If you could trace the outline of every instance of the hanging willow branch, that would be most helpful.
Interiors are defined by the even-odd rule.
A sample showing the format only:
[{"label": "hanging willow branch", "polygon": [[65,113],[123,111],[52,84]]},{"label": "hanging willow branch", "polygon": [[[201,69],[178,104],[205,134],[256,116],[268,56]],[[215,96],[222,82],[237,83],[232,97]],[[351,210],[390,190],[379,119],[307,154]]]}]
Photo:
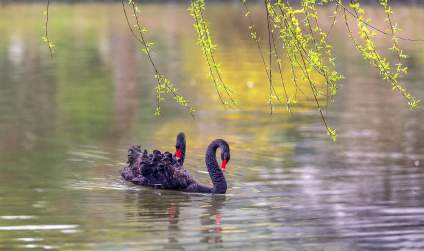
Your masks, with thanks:
[{"label": "hanging willow branch", "polygon": [[[399,83],[399,79],[402,73],[405,74],[407,68],[403,67],[401,63],[398,63],[398,67],[394,68],[390,63],[388,59],[382,56],[378,51],[373,38],[375,34],[371,32],[367,25],[365,23],[371,22],[365,18],[364,11],[358,2],[349,4],[357,18],[357,23],[359,36],[362,40],[364,44],[360,44],[353,35],[348,19],[347,8],[343,8],[344,19],[346,28],[348,31],[348,35],[356,48],[367,62],[378,69],[381,77],[392,85],[392,89],[399,92],[407,101],[410,108],[413,109],[417,107],[420,101],[420,100],[415,97]],[[343,5],[339,0],[338,4]],[[403,57],[401,53],[399,57]]]},{"label": "hanging willow branch", "polygon": [[179,94],[174,84],[169,80],[160,72],[153,59],[151,55],[151,50],[154,43],[150,42],[145,38],[145,33],[149,30],[143,25],[142,25],[139,19],[139,15],[140,11],[136,4],[134,0],[129,0],[127,5],[129,5],[135,20],[134,26],[132,26],[127,13],[124,1],[125,0],[121,0],[122,7],[127,24],[132,34],[142,47],[142,52],[147,56],[148,60],[152,67],[154,71],[154,77],[156,81],[156,104],[155,115],[160,115],[161,109],[161,102],[165,99],[164,96],[166,94],[171,94],[176,102],[180,105],[187,109],[191,116],[194,117],[195,110],[183,96]]},{"label": "hanging willow branch", "polygon": [[[273,88],[272,75],[272,44],[271,40],[272,40],[271,36],[272,32],[271,29],[271,24],[268,9],[266,6],[268,5],[268,1],[266,0],[264,0],[265,8],[266,12],[267,24],[268,38],[269,58],[269,70],[268,68],[269,74],[268,73],[269,79],[269,96],[270,112],[271,116],[273,112],[273,101],[272,101],[274,86]],[[277,97],[279,96],[277,95],[276,95]]]},{"label": "hanging willow branch", "polygon": [[[391,37],[393,35],[388,32],[384,31],[383,29],[379,28],[376,26],[371,24],[370,22],[365,20],[361,20],[360,22],[367,26],[371,29],[381,34]],[[358,16],[351,10],[345,6],[341,0],[331,0],[331,2],[335,2],[338,5],[342,7],[344,11],[355,19],[358,20]],[[404,37],[398,36],[398,39],[412,42],[424,42],[424,39],[412,39],[414,38]],[[358,2],[359,4],[358,0],[354,1],[352,1],[353,3]],[[380,1],[384,1],[386,0],[378,0]],[[388,6],[388,1],[386,1]]]},{"label": "hanging willow branch", "polygon": [[49,14],[50,0],[47,0],[46,8],[45,9],[44,13],[45,17],[44,34],[42,37],[43,42],[48,46],[51,58],[52,56],[53,58],[54,47],[55,47],[54,43],[50,40],[48,33],[49,18]]},{"label": "hanging willow branch", "polygon": [[[264,68],[265,73],[267,77],[269,84],[270,91],[269,95],[270,110],[272,114],[272,97],[275,97],[281,104],[282,102],[272,83],[272,72],[271,57],[269,58],[270,66],[267,65],[262,49],[261,40],[256,30],[256,28],[252,18],[252,14],[248,7],[246,0],[241,0],[243,10],[244,14],[248,19],[249,24],[250,36],[255,42]],[[287,93],[286,84],[284,80],[282,66],[282,61],[279,53],[277,49],[274,34],[274,30],[271,21],[269,17],[269,13],[267,8],[267,4],[268,0],[265,0],[265,10],[267,17],[267,24],[269,47],[270,55],[272,54],[275,58],[278,67],[280,78],[284,93],[284,97],[286,101],[286,106],[288,111],[291,112],[290,105],[290,101],[289,97]]]},{"label": "hanging willow branch", "polygon": [[[314,18],[315,12],[314,6],[310,6],[305,4],[299,9],[295,9],[288,4],[281,1],[274,4],[267,3],[267,7],[271,15],[274,26],[279,32],[279,37],[288,56],[297,67],[299,67],[302,73],[302,77],[309,85],[310,89],[313,94],[315,103],[327,132],[334,141],[337,137],[334,129],[328,126],[328,123],[319,100],[323,97],[329,98],[317,87],[317,83],[312,76],[314,73],[322,76],[326,81],[326,89],[331,88],[331,94],[335,94],[336,86],[336,82],[343,77],[334,70],[332,70],[323,62],[332,62],[331,52],[326,51],[326,55],[321,52],[323,50],[330,50],[331,48],[327,46],[326,38],[317,24],[313,27],[309,18]],[[310,29],[305,31],[301,25],[300,16],[305,17],[304,24]],[[314,31],[320,33],[319,42],[314,37]]]},{"label": "hanging willow branch", "polygon": [[385,22],[388,23],[392,37],[392,42],[393,44],[391,48],[389,48],[396,56],[398,61],[396,65],[396,72],[399,76],[400,77],[407,74],[408,67],[404,66],[403,61],[403,60],[407,58],[407,57],[400,48],[399,43],[399,38],[397,35],[398,30],[399,32],[399,28],[397,28],[397,24],[394,24],[392,20],[392,10],[388,3],[388,0],[379,0],[380,4],[384,9],[386,16]]},{"label": "hanging willow branch", "polygon": [[204,17],[205,5],[205,0],[192,0],[190,8],[188,9],[195,22],[193,25],[197,33],[198,37],[198,42],[201,47],[203,55],[208,66],[209,70],[209,77],[213,82],[217,93],[220,100],[222,104],[226,105],[230,105],[237,106],[237,102],[233,96],[233,92],[227,84],[223,80],[220,65],[216,63],[214,53],[217,47],[215,43],[214,43],[210,34],[209,27]]}]

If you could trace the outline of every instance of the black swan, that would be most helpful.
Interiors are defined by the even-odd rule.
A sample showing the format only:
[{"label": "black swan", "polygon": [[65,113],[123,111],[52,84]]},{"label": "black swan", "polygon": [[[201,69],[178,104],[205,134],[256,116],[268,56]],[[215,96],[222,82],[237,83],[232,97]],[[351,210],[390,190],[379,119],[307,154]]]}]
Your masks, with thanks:
[{"label": "black swan", "polygon": [[[183,132],[181,132],[177,135],[176,142],[176,150],[174,155],[175,161],[173,162],[175,162],[181,166],[183,165],[185,159],[186,149],[186,143],[185,136]],[[129,180],[131,180],[141,174],[137,168],[132,168],[128,166],[121,171],[121,175],[124,179]],[[141,149],[140,146],[134,146],[128,151],[135,150],[141,153]],[[128,163],[130,163],[130,159],[131,157],[129,152],[128,158],[129,156]],[[156,156],[159,151],[155,150],[153,154],[156,152]],[[164,153],[168,156],[170,154],[167,152]],[[158,159],[158,157],[155,158]]]},{"label": "black swan", "polygon": [[[146,186],[157,188],[177,190],[187,192],[224,194],[227,189],[227,184],[223,172],[226,168],[226,166],[230,159],[230,149],[228,144],[225,140],[217,139],[210,143],[207,149],[205,160],[209,174],[213,183],[213,187],[211,187],[201,184],[192,177],[178,162],[178,160],[174,159],[171,153],[167,152],[163,154],[155,149],[151,155],[145,149],[142,154],[140,146],[134,146],[129,149],[128,160],[128,166],[123,169],[121,174],[124,179],[137,185]],[[219,147],[221,150],[221,169],[216,159],[216,152]]]}]

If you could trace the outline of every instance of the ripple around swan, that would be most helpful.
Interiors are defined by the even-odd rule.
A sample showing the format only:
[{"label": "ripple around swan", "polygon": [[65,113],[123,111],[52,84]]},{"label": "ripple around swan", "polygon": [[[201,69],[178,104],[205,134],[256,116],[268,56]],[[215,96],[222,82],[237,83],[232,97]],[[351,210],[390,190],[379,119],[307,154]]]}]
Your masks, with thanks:
[{"label": "ripple around swan", "polygon": [[102,150],[95,146],[89,146],[83,145],[85,146],[78,146],[74,149],[69,151],[68,153],[69,155],[68,160],[77,162],[82,161],[90,162],[94,161],[105,160],[110,160],[110,153]]},{"label": "ripple around swan", "polygon": [[42,241],[45,239],[41,238],[35,238],[27,237],[24,237],[20,238],[16,238],[15,240],[23,242],[33,242]]},{"label": "ripple around swan", "polygon": [[0,231],[33,231],[38,230],[36,231],[49,230],[63,230],[74,229],[78,228],[78,225],[16,225],[14,226],[0,226]]},{"label": "ripple around swan", "polygon": [[5,220],[25,220],[32,219],[36,218],[36,216],[26,215],[7,215],[5,216],[0,216],[0,219]]},{"label": "ripple around swan", "polygon": [[27,249],[44,250],[56,250],[60,249],[59,246],[49,245],[41,245],[30,243],[28,244],[20,245],[17,247]]},{"label": "ripple around swan", "polygon": [[68,182],[67,188],[77,190],[139,190],[142,188],[135,186],[130,186],[122,180],[118,178],[114,177],[109,177],[111,178],[94,178],[87,180],[75,180],[73,179]]}]

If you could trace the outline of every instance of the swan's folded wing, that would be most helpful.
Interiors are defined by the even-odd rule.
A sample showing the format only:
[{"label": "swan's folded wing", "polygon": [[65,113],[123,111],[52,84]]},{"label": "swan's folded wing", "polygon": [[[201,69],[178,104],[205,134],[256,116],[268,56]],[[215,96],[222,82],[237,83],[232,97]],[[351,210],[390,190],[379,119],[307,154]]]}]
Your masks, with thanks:
[{"label": "swan's folded wing", "polygon": [[179,190],[185,189],[189,186],[194,182],[194,180],[187,170],[184,169],[180,167],[173,166],[173,170],[171,178],[170,178],[172,182],[173,188],[174,189],[181,189]]}]

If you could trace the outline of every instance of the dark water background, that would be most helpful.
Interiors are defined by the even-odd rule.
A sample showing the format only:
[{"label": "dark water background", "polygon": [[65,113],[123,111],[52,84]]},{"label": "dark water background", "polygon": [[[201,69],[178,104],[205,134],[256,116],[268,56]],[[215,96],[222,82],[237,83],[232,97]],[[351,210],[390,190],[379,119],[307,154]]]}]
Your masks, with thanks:
[{"label": "dark water background", "polygon": [[[268,115],[266,78],[254,44],[249,38],[248,25],[238,5],[213,5],[207,12],[219,47],[217,55],[224,71],[224,76],[239,95],[241,110],[225,110],[219,103],[212,85],[207,78],[207,69],[195,40],[192,23],[184,5],[149,5],[143,10],[145,24],[150,28],[149,39],[156,41],[154,57],[160,67],[196,107],[198,111],[195,120],[172,102],[164,104],[162,117],[153,117],[155,96],[151,70],[128,30],[119,5],[53,5],[51,12],[50,34],[57,47],[53,60],[40,38],[43,32],[43,5],[8,5],[0,8],[0,249],[121,250],[195,249],[316,250],[424,250],[424,113],[422,107],[415,111],[408,110],[406,102],[378,77],[377,73],[364,63],[348,41],[341,25],[337,25],[331,37],[335,47],[339,70],[347,77],[340,86],[337,98],[328,110],[329,121],[339,134],[335,144],[327,136],[309,96],[300,98],[296,114],[290,115],[282,107],[272,117]],[[176,134],[183,130],[188,138],[187,169],[202,182],[210,182],[203,161],[206,145],[215,138],[226,138],[231,145],[232,156],[226,175],[230,185],[226,196],[197,195],[135,187],[119,179],[118,170],[126,160],[127,148],[135,142],[149,149],[156,148],[172,151]],[[424,43],[403,43],[411,72],[404,82],[416,96],[424,98],[422,83],[424,72]],[[395,18],[403,29],[402,34],[418,38],[423,35],[424,10],[415,6],[396,8]],[[384,15],[381,10],[369,7],[368,11],[378,26],[383,26]],[[265,20],[259,12],[255,12],[257,24],[263,35]],[[390,40],[378,36],[379,47],[390,47]],[[321,10],[329,16],[331,10]]]}]

